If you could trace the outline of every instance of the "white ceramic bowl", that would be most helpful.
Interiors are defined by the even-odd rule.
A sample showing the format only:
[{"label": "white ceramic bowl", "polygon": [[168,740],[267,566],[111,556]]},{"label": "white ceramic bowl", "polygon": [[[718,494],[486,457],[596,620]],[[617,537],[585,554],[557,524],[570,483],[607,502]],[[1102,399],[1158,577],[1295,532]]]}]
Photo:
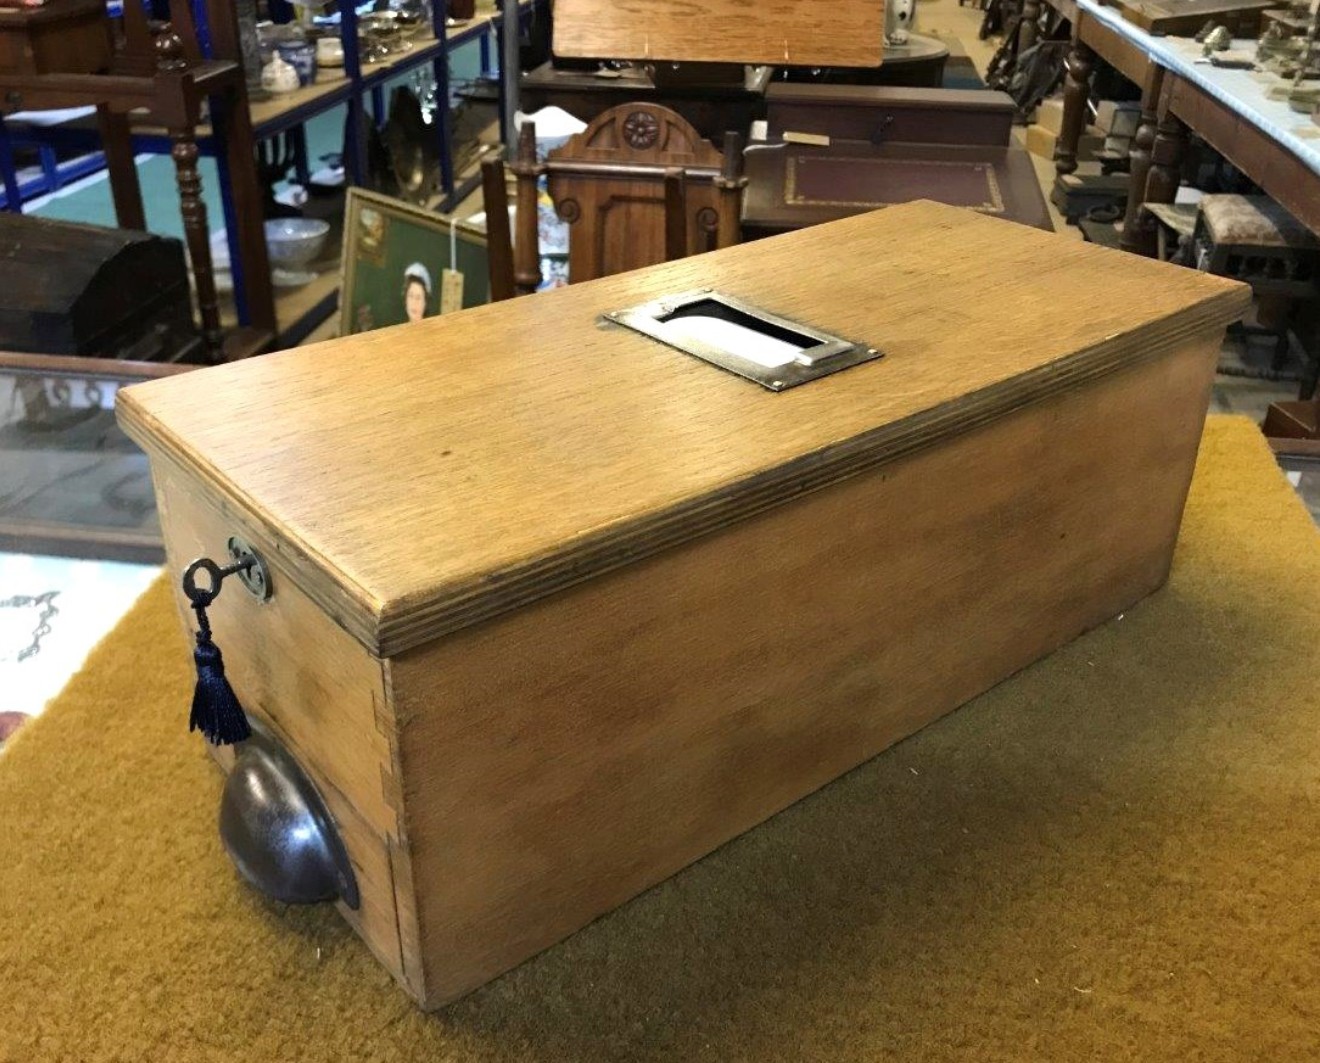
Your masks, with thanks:
[{"label": "white ceramic bowl", "polygon": [[296,270],[315,260],[322,251],[331,228],[328,222],[322,220],[298,218],[280,218],[266,221],[264,228],[272,266]]}]

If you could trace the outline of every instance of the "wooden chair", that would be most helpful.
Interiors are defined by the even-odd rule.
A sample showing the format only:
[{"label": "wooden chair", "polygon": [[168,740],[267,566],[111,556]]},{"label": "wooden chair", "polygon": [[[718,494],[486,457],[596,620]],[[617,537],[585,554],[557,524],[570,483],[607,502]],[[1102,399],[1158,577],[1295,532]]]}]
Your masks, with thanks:
[{"label": "wooden chair", "polygon": [[735,244],[740,240],[740,213],[746,181],[742,174],[742,136],[726,132],[723,153],[701,137],[685,119],[668,108],[650,104],[627,104],[606,111],[542,162],[536,161],[534,123],[523,123],[513,169],[517,192],[516,232],[510,238],[507,220],[507,188],[502,161],[490,160],[483,164],[483,187],[486,200],[492,301],[535,290],[540,282],[537,219],[538,179],[544,174],[559,217],[570,225],[569,274],[575,283]]},{"label": "wooden chair", "polygon": [[[191,0],[168,0],[169,22],[163,25],[151,22],[142,3],[124,4],[122,25],[115,35],[104,6],[93,0],[61,0],[27,12],[0,12],[0,112],[96,105],[118,225],[127,229],[145,230],[145,214],[130,136],[130,115],[144,110],[164,128],[171,141],[185,238],[192,267],[203,338],[214,361],[231,352],[251,353],[269,344],[276,322],[253,154],[252,132],[236,13],[231,0],[201,0],[197,8],[206,12],[212,59],[203,56]],[[238,232],[249,315],[256,328],[224,345],[209,240],[209,223],[201,189],[197,135],[203,103],[210,99],[210,116],[231,175],[239,218]]]}]

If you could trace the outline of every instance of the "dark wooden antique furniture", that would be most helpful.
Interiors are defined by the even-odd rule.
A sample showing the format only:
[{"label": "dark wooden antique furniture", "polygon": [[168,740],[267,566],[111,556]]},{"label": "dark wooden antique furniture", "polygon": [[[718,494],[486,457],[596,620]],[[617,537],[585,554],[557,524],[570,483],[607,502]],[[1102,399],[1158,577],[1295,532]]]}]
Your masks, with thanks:
[{"label": "dark wooden antique furniture", "polygon": [[[522,109],[529,114],[546,106],[557,106],[587,123],[610,108],[632,102],[654,103],[668,108],[683,116],[701,136],[719,145],[725,130],[747,130],[753,120],[765,117],[765,93],[771,79],[772,67],[733,65],[730,76],[695,76],[679,79],[665,78],[665,65],[638,64],[615,70],[601,67],[594,69],[564,68],[551,61],[521,76],[519,90]],[[685,64],[702,67],[708,64]]]},{"label": "dark wooden antique furniture", "polygon": [[[83,41],[90,25],[98,42],[110,39],[111,21],[101,6],[97,24],[80,22],[74,36],[47,40],[42,21],[23,26],[8,18],[0,24],[7,46],[0,54],[0,112],[96,105],[118,223],[123,228],[137,231],[147,228],[128,125],[130,113],[148,114],[163,126],[172,140],[180,203],[204,341],[213,360],[225,357],[211,256],[207,214],[201,191],[196,133],[203,105],[209,102],[211,123],[223,132],[239,215],[239,242],[244,262],[248,306],[255,330],[232,338],[231,355],[262,349],[273,333],[275,317],[256,175],[251,158],[253,143],[235,8],[225,0],[205,0],[212,59],[203,59],[190,0],[170,0],[170,22],[162,27],[149,23],[143,4],[125,3],[121,34],[112,50],[87,47]],[[14,36],[25,36],[30,52],[14,49]],[[50,7],[57,13],[65,0],[56,0]]]},{"label": "dark wooden antique furniture", "polygon": [[[1192,130],[1243,172],[1300,225],[1314,234],[1320,232],[1320,175],[1309,168],[1299,157],[1240,116],[1224,102],[1172,69],[1162,76],[1158,100],[1156,134],[1151,149],[1151,162],[1143,194],[1144,201],[1169,202],[1177,195],[1181,162]],[[1297,332],[1307,356],[1299,397],[1307,399],[1314,395],[1320,382],[1320,314],[1313,309],[1301,316]]]},{"label": "dark wooden antique furniture", "polygon": [[[767,94],[769,141],[750,146],[746,153],[747,192],[743,212],[743,232],[749,240],[916,199],[930,199],[1046,229],[1053,228],[1028,154],[1011,143],[1013,101],[1002,93],[971,90],[923,90],[867,86],[775,84]],[[828,138],[825,144],[793,142],[793,133]]]},{"label": "dark wooden antique furniture", "polygon": [[[569,224],[569,278],[575,284],[739,242],[743,190],[741,134],[726,133],[723,152],[704,139],[677,113],[653,104],[629,104],[606,111],[542,162],[536,160],[534,122],[522,123],[518,155],[513,166],[517,189],[516,231],[513,238],[514,287],[521,293],[533,292],[540,282],[537,200],[542,176],[559,217]],[[484,171],[488,218],[498,215],[503,186],[502,165],[491,162]],[[492,297],[498,299],[508,292],[506,256],[493,250],[490,257]],[[492,247],[502,243],[502,220],[488,230]]]},{"label": "dark wooden antique furniture", "polygon": [[[1190,134],[1194,131],[1309,231],[1320,234],[1320,176],[1298,155],[1187,74],[1153,58],[1147,49],[1072,0],[1044,0],[1072,21],[1072,45],[1065,88],[1065,110],[1055,158],[1059,173],[1072,173],[1077,167],[1076,151],[1085,122],[1090,78],[1097,55],[1141,87],[1141,121],[1132,142],[1128,198],[1120,243],[1123,249],[1151,256],[1156,250],[1157,236],[1152,217],[1141,210],[1143,203],[1171,203],[1176,197]],[[1311,398],[1320,382],[1320,313],[1307,318],[1304,314],[1297,331],[1308,356],[1301,386],[1301,398]]]},{"label": "dark wooden antique furniture", "polygon": [[0,350],[149,361],[196,361],[204,354],[193,316],[186,263],[180,241],[149,234],[0,212]]},{"label": "dark wooden antique furniture", "polygon": [[1201,270],[1250,284],[1256,297],[1257,326],[1252,329],[1276,336],[1275,370],[1282,369],[1289,351],[1290,326],[1297,310],[1320,299],[1320,240],[1272,200],[1264,196],[1212,194],[1202,197],[1191,239],[1192,264]]},{"label": "dark wooden antique furniture", "polygon": [[0,4],[0,70],[26,74],[81,74],[101,72],[109,68],[112,51],[111,27],[107,18],[104,0],[47,0],[42,6],[17,8]]},{"label": "dark wooden antique furniture", "polygon": [[165,557],[146,455],[117,427],[113,403],[120,387],[181,372],[186,366],[0,352],[0,550],[159,564]]},{"label": "dark wooden antique furniture", "polygon": [[120,423],[150,454],[171,571],[235,550],[249,583],[227,580],[207,613],[229,680],[264,737],[217,755],[233,772],[225,788],[222,835],[246,876],[280,896],[252,779],[284,778],[325,806],[313,830],[344,849],[317,880],[394,976],[427,1008],[449,1002],[566,936],[883,749],[1156,590],[1168,574],[1225,325],[1245,310],[1250,291],[1236,282],[1116,253],[934,203],[902,206],[612,277],[127,389],[119,398]]}]

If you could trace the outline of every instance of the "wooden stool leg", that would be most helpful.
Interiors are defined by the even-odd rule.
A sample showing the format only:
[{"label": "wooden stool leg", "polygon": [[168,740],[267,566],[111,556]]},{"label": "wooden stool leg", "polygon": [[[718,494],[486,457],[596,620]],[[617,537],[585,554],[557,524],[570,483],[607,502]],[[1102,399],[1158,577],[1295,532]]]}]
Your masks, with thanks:
[{"label": "wooden stool leg", "polygon": [[206,206],[202,197],[202,185],[198,165],[199,152],[192,127],[169,131],[173,145],[171,154],[175,167],[186,240],[192,265],[202,325],[203,338],[212,357],[219,359],[221,348],[221,328],[210,247]]},{"label": "wooden stool leg", "polygon": [[1142,95],[1140,122],[1135,132],[1130,151],[1129,182],[1128,196],[1120,243],[1121,249],[1148,256],[1152,254],[1157,238],[1156,228],[1151,218],[1142,215],[1140,208],[1144,199],[1146,183],[1150,168],[1158,121],[1157,109],[1165,70],[1153,64]]},{"label": "wooden stool leg", "polygon": [[1067,64],[1067,75],[1064,88],[1064,106],[1059,137],[1056,146],[1054,157],[1056,172],[1061,175],[1069,174],[1077,170],[1077,155],[1079,142],[1086,123],[1086,110],[1090,92],[1090,79],[1094,65],[1095,56],[1091,49],[1080,41],[1074,25],[1074,34]]}]

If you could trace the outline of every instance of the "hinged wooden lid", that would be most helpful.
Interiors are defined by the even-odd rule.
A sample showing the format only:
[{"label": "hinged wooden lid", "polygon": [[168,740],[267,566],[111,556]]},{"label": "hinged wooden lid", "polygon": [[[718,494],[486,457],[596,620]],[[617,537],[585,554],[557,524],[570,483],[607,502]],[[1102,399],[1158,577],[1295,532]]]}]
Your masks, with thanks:
[{"label": "hinged wooden lid", "polygon": [[557,0],[554,12],[554,52],[561,57],[818,66],[873,67],[881,65],[885,29],[884,0],[832,0],[815,4],[798,0],[708,0],[698,5],[682,0]]},{"label": "hinged wooden lid", "polygon": [[[274,541],[306,592],[374,652],[386,656],[508,610],[973,427],[1034,401],[1216,332],[1245,311],[1251,294],[1243,285],[936,204],[915,202],[764,241],[440,318],[137,385],[119,393],[124,428],[156,455],[180,464],[236,520]],[[878,347],[883,357],[777,394],[599,317],[673,292],[711,287],[783,317]]]}]

